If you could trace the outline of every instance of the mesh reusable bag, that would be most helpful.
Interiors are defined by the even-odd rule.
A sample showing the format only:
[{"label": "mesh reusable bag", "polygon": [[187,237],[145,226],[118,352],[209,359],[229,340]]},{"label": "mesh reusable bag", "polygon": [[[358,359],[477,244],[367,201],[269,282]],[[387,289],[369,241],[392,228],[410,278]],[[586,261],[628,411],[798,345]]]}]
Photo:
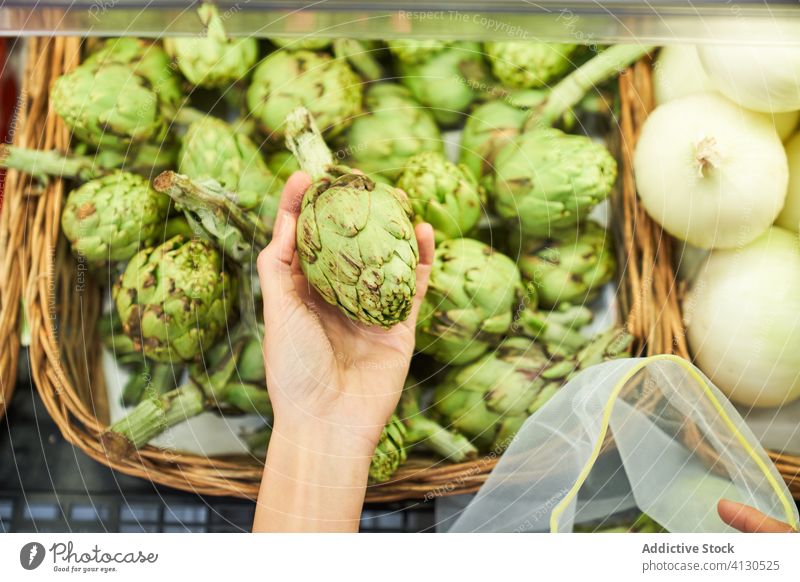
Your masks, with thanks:
[{"label": "mesh reusable bag", "polygon": [[722,497],[750,505],[798,529],[798,513],[784,482],[751,431],[723,394],[693,364],[673,355],[611,361],[587,369],[575,377],[525,423],[481,489],[451,528],[451,532],[571,531],[575,522],[636,506],[671,532],[732,532],[717,515],[716,504]]}]

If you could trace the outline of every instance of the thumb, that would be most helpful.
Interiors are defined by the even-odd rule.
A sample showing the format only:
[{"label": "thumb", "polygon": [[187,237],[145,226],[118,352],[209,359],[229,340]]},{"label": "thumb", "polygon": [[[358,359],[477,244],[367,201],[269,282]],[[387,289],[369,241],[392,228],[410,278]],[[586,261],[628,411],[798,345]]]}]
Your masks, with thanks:
[{"label": "thumb", "polygon": [[277,216],[272,240],[258,255],[257,268],[263,299],[265,320],[269,320],[270,308],[280,309],[280,299],[295,295],[295,289],[292,264],[295,253],[296,218],[290,213],[281,211]]},{"label": "thumb", "polygon": [[434,232],[432,226],[426,223],[418,224],[415,230],[419,252],[419,259],[416,271],[416,293],[414,297],[411,315],[408,320],[412,327],[416,325],[417,316],[421,305],[427,291],[430,276],[434,257]]}]

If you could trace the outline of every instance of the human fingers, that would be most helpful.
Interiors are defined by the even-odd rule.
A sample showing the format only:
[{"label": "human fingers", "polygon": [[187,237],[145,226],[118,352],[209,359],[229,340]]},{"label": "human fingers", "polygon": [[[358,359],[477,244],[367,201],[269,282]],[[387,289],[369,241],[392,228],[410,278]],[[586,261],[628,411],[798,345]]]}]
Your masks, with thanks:
[{"label": "human fingers", "polygon": [[787,533],[795,531],[792,527],[785,523],[770,517],[764,514],[755,508],[728,500],[722,499],[718,504],[717,510],[720,517],[725,523],[738,530],[745,533]]}]

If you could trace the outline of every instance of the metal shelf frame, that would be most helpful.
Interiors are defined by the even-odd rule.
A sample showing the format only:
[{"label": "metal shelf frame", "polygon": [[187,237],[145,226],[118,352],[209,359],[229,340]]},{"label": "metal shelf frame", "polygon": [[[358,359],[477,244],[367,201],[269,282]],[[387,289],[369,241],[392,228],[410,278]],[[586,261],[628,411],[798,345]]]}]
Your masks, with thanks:
[{"label": "metal shelf frame", "polygon": [[[416,37],[473,40],[529,40],[600,44],[623,42],[662,44],[694,42],[716,42],[762,44],[800,44],[800,2],[796,0],[616,0],[606,1],[592,0],[559,2],[554,0],[399,0],[391,3],[363,0],[274,1],[270,0],[221,0],[217,2],[230,34],[264,37],[342,36],[383,39]],[[202,27],[194,11],[198,2],[186,0],[0,0],[0,35],[44,35],[53,34],[95,36],[135,35],[152,37],[199,34]]]}]

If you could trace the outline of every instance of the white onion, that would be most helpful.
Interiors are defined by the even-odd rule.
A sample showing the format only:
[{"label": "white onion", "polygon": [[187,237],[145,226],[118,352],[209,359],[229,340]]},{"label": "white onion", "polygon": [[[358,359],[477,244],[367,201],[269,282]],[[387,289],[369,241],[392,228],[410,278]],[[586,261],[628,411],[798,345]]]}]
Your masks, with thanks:
[{"label": "white onion", "polygon": [[[693,45],[670,45],[660,49],[653,71],[653,79],[655,103],[658,105],[687,96],[718,91],[716,87],[704,70],[697,54],[697,48]],[[800,110],[775,113],[763,113],[774,125],[783,142],[792,135],[800,120]]]},{"label": "white onion", "polygon": [[776,221],[777,225],[795,232],[800,231],[800,133],[799,133],[786,143],[786,151],[788,160],[789,172],[789,180],[788,191],[783,209],[778,217]]},{"label": "white onion", "polygon": [[739,250],[713,251],[698,275],[683,305],[690,350],[698,367],[733,401],[748,406],[778,406],[800,397],[800,252],[797,235],[774,226],[755,242]]},{"label": "white onion", "polygon": [[739,45],[705,45],[697,47],[699,57],[704,69],[718,90],[726,96],[743,107],[757,111],[768,112],[780,112],[800,110],[800,47],[784,46],[754,46],[743,43]]},{"label": "white onion", "polygon": [[637,187],[645,209],[670,234],[699,248],[730,248],[744,245],[754,240],[769,228],[782,208],[787,191],[788,171],[786,155],[782,144],[773,126],[763,115],[745,110],[715,93],[685,97],[659,106],[647,119],[636,147],[634,165]]},{"label": "white onion", "polygon": [[706,74],[699,59],[694,45],[670,45],[660,49],[653,70],[654,95],[656,104],[662,104],[686,96],[714,91],[715,87]]}]

